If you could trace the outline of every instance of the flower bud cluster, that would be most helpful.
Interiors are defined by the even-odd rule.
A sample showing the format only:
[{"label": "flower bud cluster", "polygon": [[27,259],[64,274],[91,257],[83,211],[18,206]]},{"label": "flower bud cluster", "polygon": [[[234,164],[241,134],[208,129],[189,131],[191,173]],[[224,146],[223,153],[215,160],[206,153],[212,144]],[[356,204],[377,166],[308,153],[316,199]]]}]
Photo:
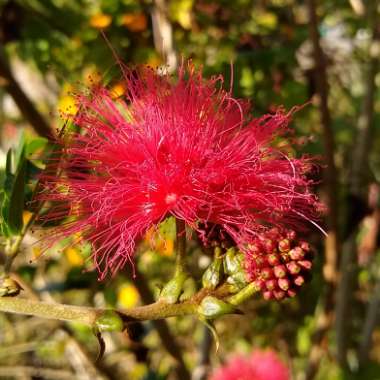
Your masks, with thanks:
[{"label": "flower bud cluster", "polygon": [[262,293],[264,298],[268,300],[273,299],[281,300],[288,297],[294,297],[306,280],[312,267],[312,253],[309,245],[306,241],[298,240],[296,234],[293,230],[283,231],[274,228],[262,235],[251,244],[249,246],[245,258],[246,268],[250,281],[254,282]]}]

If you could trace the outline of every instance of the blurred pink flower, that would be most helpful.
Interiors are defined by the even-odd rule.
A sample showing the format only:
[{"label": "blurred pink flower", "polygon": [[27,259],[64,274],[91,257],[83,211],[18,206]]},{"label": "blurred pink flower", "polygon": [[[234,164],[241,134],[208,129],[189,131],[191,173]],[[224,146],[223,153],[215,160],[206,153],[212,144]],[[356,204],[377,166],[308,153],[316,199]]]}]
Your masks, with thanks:
[{"label": "blurred pink flower", "polygon": [[289,370],[274,351],[269,350],[265,351],[261,350],[254,350],[250,356],[242,356],[242,355],[233,357],[223,366],[217,369],[211,376],[210,380],[290,380],[290,374]]},{"label": "blurred pink flower", "polygon": [[59,176],[44,175],[45,191],[40,197],[50,201],[54,206],[44,220],[53,220],[68,216],[67,222],[53,230],[51,236],[52,241],[78,232],[93,245],[95,263],[101,273],[114,272],[132,259],[135,243],[151,228],[170,215],[183,220],[192,228],[199,231],[208,222],[221,226],[242,249],[259,234],[272,225],[298,228],[306,222],[313,222],[318,214],[319,202],[309,188],[313,183],[305,176],[314,168],[309,158],[294,158],[290,144],[291,139],[283,139],[280,148],[279,137],[287,137],[291,114],[282,110],[257,118],[251,116],[248,102],[233,98],[231,93],[222,89],[223,78],[219,76],[207,80],[189,63],[179,67],[177,80],[144,67],[136,70],[123,69],[126,93],[118,98],[106,87],[97,85],[76,95],[78,113],[71,118],[77,129],[68,131],[62,140],[63,155],[59,163]]}]

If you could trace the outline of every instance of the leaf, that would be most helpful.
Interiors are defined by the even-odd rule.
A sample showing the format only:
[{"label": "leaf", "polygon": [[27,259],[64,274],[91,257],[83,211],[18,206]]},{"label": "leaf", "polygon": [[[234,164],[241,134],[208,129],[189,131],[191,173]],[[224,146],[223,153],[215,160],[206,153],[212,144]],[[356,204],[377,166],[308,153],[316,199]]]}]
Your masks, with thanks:
[{"label": "leaf", "polygon": [[9,228],[12,233],[16,234],[20,233],[23,226],[23,220],[24,200],[25,192],[24,190],[25,186],[25,182],[27,162],[23,156],[20,161],[18,169],[16,173],[9,200],[9,206],[7,223]]},{"label": "leaf", "polygon": [[9,149],[7,153],[6,160],[6,176],[11,175],[12,173],[13,154],[13,150],[11,149]]},{"label": "leaf", "polygon": [[26,138],[24,130],[21,134],[21,136],[17,146],[14,151],[14,156],[13,154],[14,161],[13,166],[14,164],[14,170],[15,172],[17,167],[18,168],[20,162],[23,158],[25,156]]},{"label": "leaf", "polygon": [[32,155],[39,150],[44,148],[47,145],[48,141],[47,139],[42,137],[37,137],[39,138],[35,138],[25,145],[25,156],[28,158]]},{"label": "leaf", "polygon": [[8,236],[20,233],[23,226],[23,220],[22,216],[24,207],[25,187],[26,179],[25,181],[27,163],[23,149],[17,153],[18,157],[17,163],[16,174],[12,174],[13,158],[14,158],[13,151],[10,149],[7,154],[6,170],[4,183],[3,186],[3,192],[1,201],[2,231],[5,236]]}]

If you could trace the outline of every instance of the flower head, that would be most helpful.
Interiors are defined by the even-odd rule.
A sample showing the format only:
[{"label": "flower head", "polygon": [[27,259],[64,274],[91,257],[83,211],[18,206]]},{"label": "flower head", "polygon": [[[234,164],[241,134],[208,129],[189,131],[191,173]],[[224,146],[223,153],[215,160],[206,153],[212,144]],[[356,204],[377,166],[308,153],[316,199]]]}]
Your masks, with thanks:
[{"label": "flower head", "polygon": [[292,157],[290,144],[279,146],[277,138],[287,136],[291,114],[281,110],[255,119],[250,114],[249,104],[245,101],[233,98],[231,93],[222,89],[223,78],[220,76],[205,80],[190,62],[179,67],[176,80],[168,75],[162,75],[146,67],[136,70],[123,69],[126,93],[118,98],[105,86],[97,85],[76,95],[77,114],[71,118],[77,131],[69,131],[61,142],[64,151],[58,165],[60,176],[44,175],[45,191],[42,196],[54,205],[46,219],[68,217],[67,222],[57,228],[51,236],[55,239],[79,232],[93,245],[95,263],[101,272],[114,271],[132,259],[135,244],[151,227],[156,225],[170,214],[183,220],[198,233],[208,223],[219,226],[245,251],[247,244],[272,225],[285,225],[296,228],[317,218],[318,201],[309,188],[312,183],[305,175],[313,168],[309,159]]},{"label": "flower head", "polygon": [[275,352],[270,350],[265,351],[259,350],[254,350],[250,356],[242,356],[242,355],[233,357],[223,366],[217,369],[211,376],[211,380],[290,380],[290,374],[288,369]]},{"label": "flower head", "polygon": [[281,300],[288,297],[294,297],[297,293],[299,289],[305,282],[309,275],[312,265],[312,260],[313,256],[309,244],[305,241],[299,240],[294,230],[285,230],[281,231],[277,228],[273,228],[263,233],[250,244],[245,254],[245,267],[249,280],[255,282],[266,300],[273,299]]}]

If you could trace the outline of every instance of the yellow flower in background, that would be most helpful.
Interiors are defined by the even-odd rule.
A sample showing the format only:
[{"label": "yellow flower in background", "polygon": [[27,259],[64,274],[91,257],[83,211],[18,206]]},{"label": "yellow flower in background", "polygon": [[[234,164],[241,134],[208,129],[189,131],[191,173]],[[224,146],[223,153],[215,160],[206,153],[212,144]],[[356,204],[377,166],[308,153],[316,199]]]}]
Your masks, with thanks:
[{"label": "yellow flower in background", "polygon": [[25,210],[23,212],[23,224],[24,226],[29,222],[33,215],[33,213],[29,211]]},{"label": "yellow flower in background", "polygon": [[125,26],[128,29],[133,32],[141,32],[147,29],[148,21],[146,15],[143,13],[126,13],[121,16],[121,25]]},{"label": "yellow flower in background", "polygon": [[192,14],[193,0],[176,0],[170,2],[170,12],[171,18],[175,21],[176,21],[185,29],[190,29],[192,24]]},{"label": "yellow flower in background", "polygon": [[171,256],[174,252],[174,241],[171,239],[161,239],[161,240],[158,245],[157,250],[158,252],[164,256]]},{"label": "yellow flower in background", "polygon": [[145,242],[156,252],[163,256],[169,256],[173,255],[174,251],[175,233],[175,228],[174,219],[170,219],[169,221],[165,221],[161,223],[159,229],[153,227],[149,229],[146,233],[144,237]]},{"label": "yellow flower in background", "polygon": [[90,26],[97,29],[102,29],[106,28],[110,25],[112,21],[112,17],[109,15],[101,13],[97,13],[90,18]]},{"label": "yellow flower in background", "polygon": [[131,308],[135,306],[139,303],[140,297],[138,292],[136,288],[133,284],[129,283],[125,283],[119,287],[117,295],[117,302],[119,306],[119,307],[126,308]]},{"label": "yellow flower in background", "polygon": [[85,86],[90,86],[98,84],[102,82],[103,78],[101,73],[94,64],[86,67],[83,71],[83,79]]},{"label": "yellow flower in background", "polygon": [[76,100],[75,99],[70,93],[73,89],[71,85],[66,85],[63,86],[63,87],[61,95],[58,101],[58,109],[62,114],[67,115],[75,115],[78,109],[76,104]]},{"label": "yellow flower in background", "polygon": [[112,86],[110,92],[112,98],[115,99],[116,99],[122,96],[126,91],[126,83],[122,81],[121,81]]},{"label": "yellow flower in background", "polygon": [[84,264],[84,260],[80,253],[80,250],[76,247],[67,247],[64,252],[67,259],[71,266],[81,266]]},{"label": "yellow flower in background", "polygon": [[42,254],[42,249],[39,247],[35,246],[33,247],[32,248],[32,252],[33,260],[35,260],[39,258]]},{"label": "yellow flower in background", "polygon": [[163,62],[161,58],[157,55],[156,54],[152,54],[146,61],[147,65],[155,69],[159,67],[159,66],[163,64]]}]

